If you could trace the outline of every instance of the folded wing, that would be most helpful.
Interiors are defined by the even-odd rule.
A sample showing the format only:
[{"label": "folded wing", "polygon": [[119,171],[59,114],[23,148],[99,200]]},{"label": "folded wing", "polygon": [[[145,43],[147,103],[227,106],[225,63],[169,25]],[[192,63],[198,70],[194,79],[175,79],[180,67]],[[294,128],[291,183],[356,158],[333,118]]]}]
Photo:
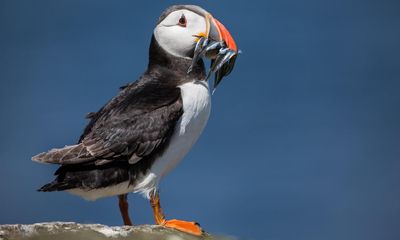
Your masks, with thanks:
[{"label": "folded wing", "polygon": [[93,163],[97,165],[101,165],[114,161],[127,161],[131,164],[134,164],[146,157],[161,151],[165,146],[173,133],[176,123],[182,114],[182,102],[180,93],[180,89],[159,81],[147,81],[145,85],[146,78],[122,88],[120,93],[96,113],[90,114],[91,120],[80,139],[78,144],[57,149],[53,149],[47,152],[34,156],[32,160],[44,163],[50,163],[63,165],[78,164],[88,164]]}]

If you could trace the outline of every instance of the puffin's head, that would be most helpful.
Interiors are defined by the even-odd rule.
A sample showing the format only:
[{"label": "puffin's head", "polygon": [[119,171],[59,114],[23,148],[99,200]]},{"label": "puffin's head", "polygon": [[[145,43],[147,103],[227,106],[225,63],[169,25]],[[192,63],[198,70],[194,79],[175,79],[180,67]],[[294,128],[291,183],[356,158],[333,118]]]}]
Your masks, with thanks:
[{"label": "puffin's head", "polygon": [[215,73],[214,90],[224,76],[226,76],[232,71],[238,52],[236,44],[231,35],[224,25],[214,18],[210,13],[198,6],[192,5],[175,5],[166,9],[162,14],[154,30],[154,37],[160,47],[170,54],[181,59],[191,59],[192,63],[188,69],[188,73],[192,71],[192,67],[197,63],[198,59],[204,56],[212,59],[210,69],[206,79],[207,79],[213,71]]},{"label": "puffin's head", "polygon": [[195,46],[201,37],[207,38],[216,41],[225,42],[228,48],[237,51],[237,47],[235,42],[226,28],[216,19],[209,13],[200,7],[193,5],[175,5],[166,9],[162,14],[154,31],[155,38],[162,48],[172,55],[179,57],[192,58]]}]

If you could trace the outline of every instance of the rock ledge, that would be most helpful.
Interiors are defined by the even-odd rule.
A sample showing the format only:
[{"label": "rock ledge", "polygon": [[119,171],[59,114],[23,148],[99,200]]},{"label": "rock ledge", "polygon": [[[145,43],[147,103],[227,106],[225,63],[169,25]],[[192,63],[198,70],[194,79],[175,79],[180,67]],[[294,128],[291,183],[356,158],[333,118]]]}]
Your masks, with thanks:
[{"label": "rock ledge", "polygon": [[206,233],[203,237],[198,237],[178,231],[160,226],[152,225],[143,225],[130,227],[128,226],[118,226],[114,227],[98,224],[81,224],[73,222],[45,222],[26,225],[22,224],[0,225],[0,240],[61,240],[68,240],[72,239],[81,240],[104,240],[108,239],[119,240],[196,240],[204,239],[223,240],[228,240],[228,238],[222,237],[215,237]]}]

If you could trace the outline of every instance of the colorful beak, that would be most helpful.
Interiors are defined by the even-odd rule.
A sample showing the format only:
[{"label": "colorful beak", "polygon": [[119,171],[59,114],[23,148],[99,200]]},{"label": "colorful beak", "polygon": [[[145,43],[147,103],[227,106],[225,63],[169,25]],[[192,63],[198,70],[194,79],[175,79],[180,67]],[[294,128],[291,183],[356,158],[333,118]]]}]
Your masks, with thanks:
[{"label": "colorful beak", "polygon": [[204,56],[211,60],[211,64],[210,69],[206,77],[207,80],[213,72],[215,75],[213,87],[213,93],[223,78],[231,73],[233,69],[237,57],[240,52],[233,38],[225,26],[211,15],[203,10],[206,13],[203,13],[206,19],[206,31],[192,36],[196,37],[196,45],[193,54],[192,63],[187,72],[190,73],[195,63],[197,63],[198,59]]},{"label": "colorful beak", "polygon": [[238,51],[237,46],[234,40],[229,32],[225,26],[210,14],[206,14],[207,24],[207,31],[208,35],[207,37],[213,40],[218,41],[224,41],[228,48],[236,52]]}]

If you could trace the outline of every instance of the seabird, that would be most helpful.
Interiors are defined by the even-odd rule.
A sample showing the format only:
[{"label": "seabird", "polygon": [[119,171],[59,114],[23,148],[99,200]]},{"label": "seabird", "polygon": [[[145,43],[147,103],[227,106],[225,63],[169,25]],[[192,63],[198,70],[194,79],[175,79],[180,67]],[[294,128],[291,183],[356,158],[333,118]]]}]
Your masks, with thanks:
[{"label": "seabird", "polygon": [[127,194],[131,192],[141,193],[150,200],[156,224],[201,236],[202,230],[197,223],[178,220],[166,220],[161,208],[158,188],[160,180],[183,159],[201,134],[208,120],[211,107],[211,95],[206,71],[202,57],[211,59],[210,73],[215,73],[214,88],[218,85],[222,78],[230,73],[233,68],[238,51],[236,44],[228,30],[206,10],[194,5],[175,5],[168,8],[162,13],[154,30],[150,43],[148,68],[138,80],[121,87],[121,91],[98,111],[87,116],[90,120],[77,144],[50,150],[32,157],[34,161],[61,165],[55,172],[55,179],[38,190],[43,192],[58,191],[66,191],[88,200],[111,196],[118,196],[121,214],[125,225],[132,225],[128,212]]}]

